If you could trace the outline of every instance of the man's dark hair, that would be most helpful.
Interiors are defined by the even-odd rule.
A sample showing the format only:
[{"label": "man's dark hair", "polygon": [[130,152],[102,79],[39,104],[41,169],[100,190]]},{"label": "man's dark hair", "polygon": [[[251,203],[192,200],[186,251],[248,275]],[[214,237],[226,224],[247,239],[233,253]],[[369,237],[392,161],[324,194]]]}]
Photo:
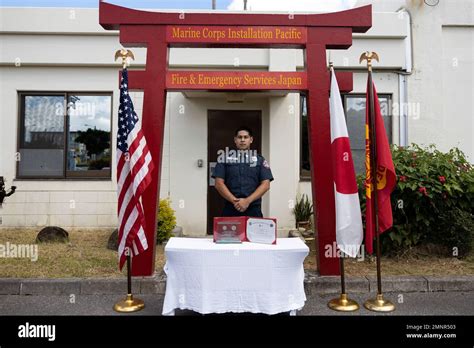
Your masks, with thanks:
[{"label": "man's dark hair", "polygon": [[253,133],[251,129],[252,128],[250,128],[246,126],[242,126],[238,128],[237,128],[235,132],[234,136],[237,136],[240,131],[247,131],[250,137],[253,137]]}]

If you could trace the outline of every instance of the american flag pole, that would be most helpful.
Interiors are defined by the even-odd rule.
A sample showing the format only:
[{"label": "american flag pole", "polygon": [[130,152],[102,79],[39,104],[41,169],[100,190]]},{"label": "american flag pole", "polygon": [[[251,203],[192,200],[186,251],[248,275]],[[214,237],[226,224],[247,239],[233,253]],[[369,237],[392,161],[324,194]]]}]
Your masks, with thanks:
[{"label": "american flag pole", "polygon": [[[123,254],[126,256],[127,272],[127,295],[125,299],[121,300],[114,305],[114,310],[118,312],[133,312],[138,311],[144,308],[144,302],[140,299],[134,298],[132,293],[131,270],[131,266],[132,250],[129,244],[128,238],[131,233],[124,235],[126,228],[125,224],[128,224],[130,211],[128,214],[123,212],[123,197],[122,193],[124,184],[121,179],[123,170],[118,164],[117,168],[117,179],[119,198],[118,206],[119,222],[119,266],[121,269]],[[133,53],[129,50],[122,49],[117,51],[115,55],[115,59],[122,58],[122,71],[120,83],[120,95],[119,120],[119,126],[117,138],[117,152],[118,154],[121,143],[128,141],[120,138],[120,130],[122,118],[121,114],[123,106],[122,103],[124,95],[129,98],[128,93],[128,88],[127,60],[134,59]],[[125,153],[125,162],[130,161],[130,153],[127,148]],[[137,117],[134,113],[133,109],[133,105],[130,101],[131,110],[130,115]],[[134,240],[132,244],[136,250],[136,243]],[[126,243],[122,251],[120,246]],[[117,163],[121,156],[117,155]],[[136,207],[139,212],[141,207]],[[134,182],[129,185],[133,187]]]}]

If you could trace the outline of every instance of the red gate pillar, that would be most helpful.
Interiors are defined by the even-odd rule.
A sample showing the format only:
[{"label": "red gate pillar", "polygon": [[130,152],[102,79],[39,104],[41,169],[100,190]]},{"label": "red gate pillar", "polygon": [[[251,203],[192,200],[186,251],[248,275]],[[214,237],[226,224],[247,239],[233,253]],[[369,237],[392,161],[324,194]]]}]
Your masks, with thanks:
[{"label": "red gate pillar", "polygon": [[352,28],[308,28],[308,40],[306,49],[308,80],[308,133],[310,149],[310,157],[312,192],[315,222],[317,226],[317,259],[318,269],[321,275],[340,275],[339,260],[335,255],[334,244],[336,237],[334,182],[332,166],[329,103],[329,73],[327,68],[326,53],[326,48],[348,48],[352,42]]},{"label": "red gate pillar", "polygon": [[157,204],[159,200],[160,184],[162,161],[163,137],[164,133],[166,96],[166,72],[168,64],[168,46],[166,40],[166,26],[140,26],[139,30],[134,26],[123,25],[120,29],[120,41],[125,46],[135,46],[147,47],[146,71],[129,71],[129,89],[134,90],[144,90],[143,111],[141,119],[143,132],[154,163],[154,168],[151,174],[152,182],[142,197],[145,219],[145,233],[149,247],[146,251],[133,258],[132,276],[146,276],[153,275],[155,271],[155,253],[157,214]]}]

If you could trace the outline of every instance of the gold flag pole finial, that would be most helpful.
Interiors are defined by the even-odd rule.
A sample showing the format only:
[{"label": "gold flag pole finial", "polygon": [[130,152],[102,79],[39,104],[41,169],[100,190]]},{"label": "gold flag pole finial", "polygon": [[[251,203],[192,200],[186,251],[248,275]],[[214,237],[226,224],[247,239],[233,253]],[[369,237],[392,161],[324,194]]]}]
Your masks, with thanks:
[{"label": "gold flag pole finial", "polygon": [[333,62],[331,61],[329,61],[328,68],[328,70],[331,70],[334,66]]},{"label": "gold flag pole finial", "polygon": [[367,60],[367,64],[369,72],[370,71],[372,71],[372,59],[374,59],[378,62],[379,62],[379,58],[376,52],[373,52],[367,51],[363,53],[362,53],[359,60],[359,63],[361,63],[365,60]]},{"label": "gold flag pole finial", "polygon": [[122,59],[122,66],[124,70],[127,66],[128,65],[130,65],[130,60],[134,60],[135,58],[133,53],[131,50],[121,49],[119,50],[117,50],[115,54],[115,61],[120,58]]}]

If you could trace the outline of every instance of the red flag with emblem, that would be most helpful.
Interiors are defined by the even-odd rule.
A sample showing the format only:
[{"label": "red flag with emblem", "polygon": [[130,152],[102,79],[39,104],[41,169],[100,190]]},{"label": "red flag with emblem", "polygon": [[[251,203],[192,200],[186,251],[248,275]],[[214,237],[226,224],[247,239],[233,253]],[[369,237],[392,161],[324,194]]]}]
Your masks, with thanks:
[{"label": "red flag with emblem", "polygon": [[[393,221],[390,196],[396,184],[396,175],[392,159],[390,148],[385,129],[375,85],[374,83],[369,87],[369,81],[367,85],[366,102],[366,200],[366,224],[365,243],[368,253],[373,254],[373,240],[375,236],[374,213],[374,201],[372,198],[373,189],[371,168],[370,165],[370,145],[372,140],[370,138],[370,123],[371,117],[375,117],[375,131],[377,160],[376,167],[377,199],[378,234],[383,233],[392,226]],[[370,115],[370,107],[369,88],[373,87],[374,105],[374,115]]]}]

